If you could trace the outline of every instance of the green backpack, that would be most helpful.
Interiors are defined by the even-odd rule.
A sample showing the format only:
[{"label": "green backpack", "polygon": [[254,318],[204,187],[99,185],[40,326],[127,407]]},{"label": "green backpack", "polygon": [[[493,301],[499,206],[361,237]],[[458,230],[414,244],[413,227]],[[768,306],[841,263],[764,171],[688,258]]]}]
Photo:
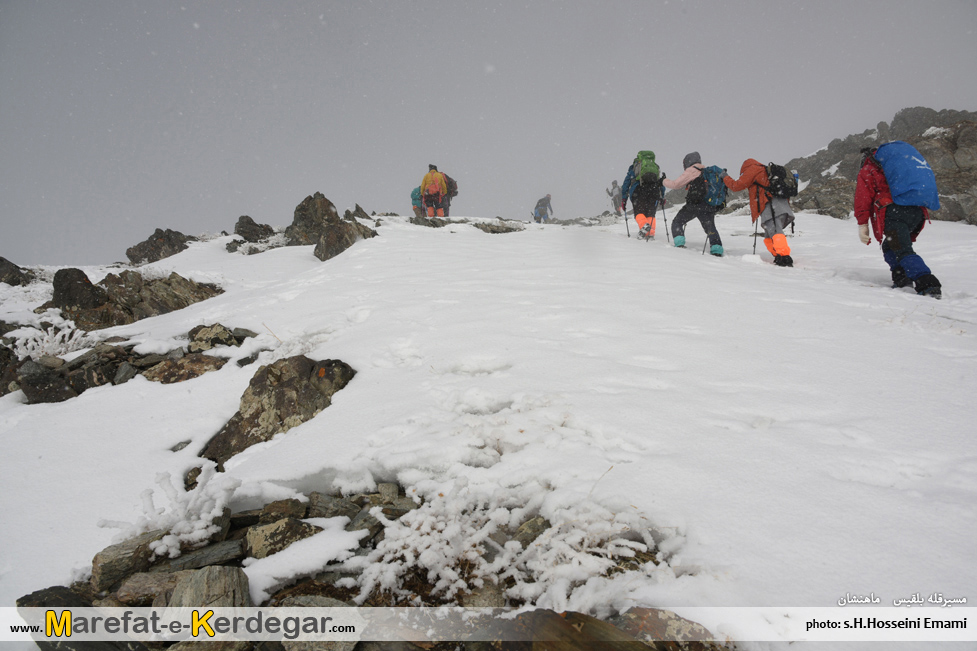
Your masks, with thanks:
[{"label": "green backpack", "polygon": [[660,180],[660,171],[659,167],[655,161],[655,155],[653,151],[647,150],[639,151],[633,165],[634,169],[634,176],[640,184],[646,184],[651,183],[658,184]]}]

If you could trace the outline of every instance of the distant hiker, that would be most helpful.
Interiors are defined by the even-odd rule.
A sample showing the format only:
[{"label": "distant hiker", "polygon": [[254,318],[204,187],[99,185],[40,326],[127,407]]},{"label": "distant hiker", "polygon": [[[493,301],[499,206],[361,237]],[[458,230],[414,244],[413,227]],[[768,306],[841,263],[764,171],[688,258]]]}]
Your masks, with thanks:
[{"label": "distant hiker", "polygon": [[444,197],[447,195],[447,185],[443,174],[438,171],[436,166],[432,164],[429,167],[429,171],[424,177],[421,184],[422,192],[422,201],[429,218],[434,216],[445,217],[443,202]]},{"label": "distant hiker", "polygon": [[854,203],[854,211],[861,241],[867,245],[872,241],[868,226],[870,222],[876,239],[880,242],[884,258],[890,269],[893,288],[913,287],[918,294],[941,298],[941,284],[912,246],[929,216],[928,209],[939,210],[939,202],[934,172],[915,148],[901,141],[894,141],[873,149],[863,150],[863,161],[858,175]]},{"label": "distant hiker", "polygon": [[693,219],[698,219],[709,240],[711,255],[723,256],[723,249],[721,239],[715,227],[715,215],[725,205],[726,195],[726,187],[722,180],[725,171],[715,166],[705,168],[701,163],[701,158],[699,152],[690,152],[683,160],[684,172],[674,181],[663,177],[662,183],[666,188],[674,190],[687,189],[686,203],[673,220],[671,229],[674,245],[678,247],[685,247],[684,233],[686,224]]},{"label": "distant hiker", "polygon": [[[778,184],[774,185],[771,180],[768,168],[754,159],[747,159],[742,164],[740,178],[734,181],[728,176],[723,177],[723,182],[731,191],[740,191],[748,189],[749,193],[752,221],[756,222],[759,217],[764,233],[764,243],[768,250],[774,257],[774,263],[779,266],[792,267],[793,263],[784,231],[785,227],[793,222],[795,218],[788,198],[780,195],[789,193],[781,191]],[[794,194],[796,194],[796,181],[791,173],[787,172],[794,184]]]},{"label": "distant hiker", "polygon": [[539,200],[534,209],[533,217],[537,223],[545,223],[553,212],[551,204],[551,195],[549,194]]},{"label": "distant hiker", "polygon": [[421,187],[419,186],[413,190],[411,194],[412,206],[415,217],[419,218],[424,216],[424,209],[422,197]]},{"label": "distant hiker", "polygon": [[655,153],[648,150],[639,151],[628,171],[623,183],[621,208],[626,212],[626,200],[631,199],[635,220],[639,229],[638,235],[639,239],[654,239],[656,226],[655,214],[658,204],[663,201],[660,171],[655,161]]},{"label": "distant hiker", "polygon": [[611,189],[605,189],[607,194],[611,199],[614,210],[617,215],[621,215],[622,194],[621,189],[616,180],[613,180]]},{"label": "distant hiker", "polygon": [[449,217],[449,212],[451,200],[458,194],[458,189],[457,182],[445,173],[443,173],[446,185],[447,192],[446,193],[443,200],[444,217]]}]

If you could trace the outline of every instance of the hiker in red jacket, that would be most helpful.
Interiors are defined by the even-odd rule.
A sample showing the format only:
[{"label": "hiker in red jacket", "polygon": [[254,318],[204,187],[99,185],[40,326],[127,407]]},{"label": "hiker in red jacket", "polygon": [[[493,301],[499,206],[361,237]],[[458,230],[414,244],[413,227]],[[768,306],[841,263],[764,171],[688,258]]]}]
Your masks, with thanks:
[{"label": "hiker in red jacket", "polygon": [[928,208],[921,206],[904,206],[893,203],[888,183],[880,165],[874,157],[874,149],[863,150],[862,165],[858,174],[854,203],[854,212],[859,228],[859,238],[867,246],[871,241],[869,223],[876,238],[881,244],[884,258],[890,269],[893,288],[914,287],[917,293],[938,298],[942,295],[941,284],[912,246],[923,227],[928,216]]}]

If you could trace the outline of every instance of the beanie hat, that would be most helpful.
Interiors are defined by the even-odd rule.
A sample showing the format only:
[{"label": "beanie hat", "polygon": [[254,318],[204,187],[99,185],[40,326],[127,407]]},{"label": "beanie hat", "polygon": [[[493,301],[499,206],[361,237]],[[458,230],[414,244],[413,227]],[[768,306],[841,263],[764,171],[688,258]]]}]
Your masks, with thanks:
[{"label": "beanie hat", "polygon": [[699,152],[692,152],[687,154],[683,160],[683,165],[686,169],[690,167],[695,164],[701,164],[701,158]]},{"label": "beanie hat", "polygon": [[429,166],[429,170],[432,171],[437,171],[437,169],[436,165],[430,164]]}]

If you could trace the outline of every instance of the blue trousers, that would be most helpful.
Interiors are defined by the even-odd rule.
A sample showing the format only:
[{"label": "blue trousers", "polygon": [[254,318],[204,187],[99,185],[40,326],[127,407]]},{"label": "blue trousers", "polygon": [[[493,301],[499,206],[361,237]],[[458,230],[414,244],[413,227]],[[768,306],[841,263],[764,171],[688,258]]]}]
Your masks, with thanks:
[{"label": "blue trousers", "polygon": [[919,232],[922,227],[924,216],[922,208],[914,206],[901,206],[894,203],[886,207],[884,223],[884,238],[882,244],[883,255],[892,272],[901,268],[912,281],[922,276],[932,272],[922,259],[913,249],[912,237]]}]

